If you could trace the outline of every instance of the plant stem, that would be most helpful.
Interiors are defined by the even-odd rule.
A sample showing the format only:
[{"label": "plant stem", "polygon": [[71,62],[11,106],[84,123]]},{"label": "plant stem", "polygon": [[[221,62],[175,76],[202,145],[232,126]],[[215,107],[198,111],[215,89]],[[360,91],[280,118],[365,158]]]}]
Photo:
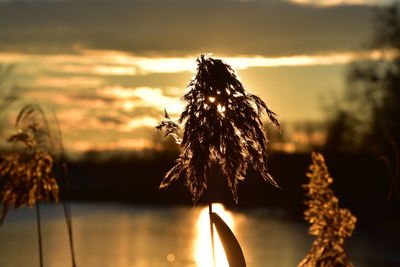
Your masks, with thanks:
[{"label": "plant stem", "polygon": [[64,212],[66,220],[68,233],[69,239],[69,244],[71,256],[72,266],[75,267],[77,266],[76,263],[74,249],[73,237],[72,228],[72,222],[70,212],[70,208],[69,203],[67,204],[64,200],[63,204],[64,208]]},{"label": "plant stem", "polygon": [[76,267],[77,265],[76,264],[74,248],[73,235],[72,226],[71,209],[70,204],[68,198],[69,187],[70,187],[68,176],[68,172],[67,167],[65,163],[64,164],[63,162],[62,167],[64,171],[65,192],[65,194],[63,204],[64,212],[67,226],[69,241],[70,253],[71,255],[72,267]]},{"label": "plant stem", "polygon": [[59,141],[60,148],[61,152],[61,160],[62,164],[61,165],[63,172],[64,191],[64,199],[63,203],[64,213],[66,221],[68,233],[71,258],[72,263],[72,267],[77,267],[75,258],[74,245],[73,238],[72,223],[71,209],[69,199],[70,185],[67,165],[65,162],[65,152],[62,140],[62,134],[56,113],[53,111],[54,118],[57,126],[57,130]]},{"label": "plant stem", "polygon": [[40,267],[43,267],[43,260],[42,245],[42,241],[41,228],[40,211],[39,204],[37,201],[36,206],[36,215],[37,223],[38,239],[39,253],[39,257]]},{"label": "plant stem", "polygon": [[211,242],[212,248],[213,266],[216,267],[216,261],[215,250],[214,233],[214,229],[212,220],[212,216],[211,216],[213,211],[212,210],[212,204],[210,200],[208,205],[209,207],[210,226]]}]

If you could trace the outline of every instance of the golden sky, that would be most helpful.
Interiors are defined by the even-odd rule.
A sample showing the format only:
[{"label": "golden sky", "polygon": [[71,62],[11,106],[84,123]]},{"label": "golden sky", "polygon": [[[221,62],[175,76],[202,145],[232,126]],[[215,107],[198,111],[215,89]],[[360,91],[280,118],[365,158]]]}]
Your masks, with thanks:
[{"label": "golden sky", "polygon": [[[280,1],[254,0],[242,1],[230,0],[212,1],[182,0],[117,0],[15,1],[0,0],[0,64],[16,66],[4,87],[12,88],[15,84],[22,89],[21,100],[13,104],[7,117],[10,122],[15,118],[16,111],[26,102],[36,101],[48,110],[56,110],[67,149],[72,151],[103,150],[155,148],[154,139],[154,127],[162,117],[164,107],[176,118],[183,107],[180,97],[184,94],[188,82],[195,73],[197,56],[202,53],[210,53],[232,65],[248,90],[262,98],[279,116],[280,120],[289,124],[294,122],[323,120],[325,115],[322,108],[343,92],[346,65],[352,61],[375,58],[378,52],[360,50],[372,31],[373,12],[377,5],[385,4],[389,1],[367,0],[304,0]],[[13,129],[3,126],[8,131]]]}]

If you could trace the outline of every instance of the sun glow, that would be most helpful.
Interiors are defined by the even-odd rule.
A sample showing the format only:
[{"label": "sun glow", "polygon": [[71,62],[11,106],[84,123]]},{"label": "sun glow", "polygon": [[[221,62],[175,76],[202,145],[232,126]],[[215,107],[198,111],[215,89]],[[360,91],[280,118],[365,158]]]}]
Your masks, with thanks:
[{"label": "sun glow", "polygon": [[126,88],[119,86],[114,86],[103,89],[100,94],[107,97],[111,97],[115,98],[120,101],[120,105],[124,110],[129,111],[136,107],[153,107],[158,109],[161,111],[165,108],[171,114],[179,114],[183,111],[184,107],[183,103],[179,97],[171,96],[165,94],[162,89],[158,88],[141,87],[133,88]]},{"label": "sun glow", "polygon": [[[197,221],[197,227],[196,225],[197,234],[194,246],[194,255],[196,263],[198,267],[208,267],[213,266],[212,251],[211,245],[210,226],[210,222],[209,218],[208,207],[204,207],[201,211]],[[224,250],[216,230],[214,226],[215,251],[216,259],[216,265],[219,267],[229,267]],[[234,224],[233,217],[231,213],[225,210],[224,206],[221,204],[213,204],[213,211],[217,213],[227,224],[233,231]]]},{"label": "sun glow", "polygon": [[150,127],[152,128],[156,126],[158,122],[158,120],[152,117],[146,116],[145,117],[137,118],[130,120],[121,130],[129,132],[133,130],[134,129],[141,127]]},{"label": "sun glow", "polygon": [[217,107],[218,112],[220,113],[224,113],[226,109],[225,106],[224,106],[220,104],[218,104]]}]

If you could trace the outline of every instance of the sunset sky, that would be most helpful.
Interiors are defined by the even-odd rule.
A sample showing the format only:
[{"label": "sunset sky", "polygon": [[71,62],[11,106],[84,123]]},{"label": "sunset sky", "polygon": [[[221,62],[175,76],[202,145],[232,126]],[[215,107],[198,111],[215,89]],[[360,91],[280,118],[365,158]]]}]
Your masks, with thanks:
[{"label": "sunset sky", "polygon": [[[154,148],[155,126],[162,117],[165,107],[175,118],[184,107],[179,98],[184,94],[188,82],[195,73],[197,56],[203,53],[212,53],[213,57],[222,58],[234,67],[248,91],[261,97],[279,116],[280,120],[288,125],[301,121],[321,121],[325,118],[324,107],[340,96],[345,86],[344,77],[347,64],[353,60],[376,58],[377,51],[364,51],[373,29],[374,10],[378,6],[393,2],[382,0],[294,0],[290,1],[276,0],[106,0],[99,1],[83,0],[0,0],[0,64],[15,64],[15,69],[3,87],[10,88],[14,85],[22,88],[21,99],[10,107],[9,121],[15,120],[16,111],[25,103],[36,100],[46,110],[54,110],[57,114],[67,150],[73,151],[130,149]],[[14,129],[8,127],[6,133]]]}]

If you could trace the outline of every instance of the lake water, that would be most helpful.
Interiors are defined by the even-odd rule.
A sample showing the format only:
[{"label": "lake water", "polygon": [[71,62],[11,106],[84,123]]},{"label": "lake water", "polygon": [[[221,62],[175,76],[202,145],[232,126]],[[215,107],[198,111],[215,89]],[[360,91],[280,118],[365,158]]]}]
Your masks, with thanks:
[{"label": "lake water", "polygon": [[[177,266],[194,267],[211,267],[209,260],[211,253],[209,238],[208,210],[204,207],[156,207],[109,204],[87,204],[73,203],[72,210],[77,263],[79,267],[166,267]],[[313,237],[307,234],[307,224],[287,219],[279,212],[273,212],[267,209],[248,209],[241,211],[226,211],[220,206],[215,208],[233,230],[241,245],[249,267],[296,267],[310,247]],[[347,243],[350,256],[355,266],[365,267],[374,266],[400,266],[400,235],[397,222],[389,223],[371,223],[358,228],[353,236]],[[36,220],[34,209],[27,208],[17,211],[11,210],[0,230],[0,267],[27,267],[38,266]],[[62,206],[51,204],[41,205],[44,255],[44,267],[71,267],[69,253],[67,235]],[[224,262],[222,250],[217,243],[216,252],[219,266],[228,266]]]}]

